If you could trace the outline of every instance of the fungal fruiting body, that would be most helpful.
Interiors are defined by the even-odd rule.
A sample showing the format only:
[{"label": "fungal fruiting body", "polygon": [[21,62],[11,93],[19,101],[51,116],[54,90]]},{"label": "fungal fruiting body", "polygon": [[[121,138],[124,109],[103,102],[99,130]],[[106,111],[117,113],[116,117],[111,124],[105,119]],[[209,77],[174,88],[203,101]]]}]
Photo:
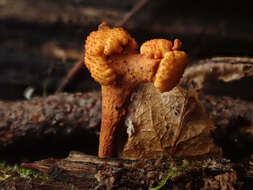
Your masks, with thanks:
[{"label": "fungal fruiting body", "polygon": [[145,42],[140,49],[140,53],[138,53],[138,47],[136,42],[123,28],[110,28],[105,24],[101,25],[97,31],[91,32],[85,43],[85,54],[84,61],[92,76],[96,81],[100,83],[102,91],[102,117],[99,144],[99,157],[110,157],[115,156],[116,142],[114,142],[118,129],[124,120],[126,113],[127,101],[133,89],[139,84],[143,82],[153,82],[155,87],[162,92],[168,91],[177,85],[182,75],[187,64],[187,56],[185,52],[179,50],[182,43],[178,40],[174,40],[174,45],[169,40],[161,39],[155,39]]}]

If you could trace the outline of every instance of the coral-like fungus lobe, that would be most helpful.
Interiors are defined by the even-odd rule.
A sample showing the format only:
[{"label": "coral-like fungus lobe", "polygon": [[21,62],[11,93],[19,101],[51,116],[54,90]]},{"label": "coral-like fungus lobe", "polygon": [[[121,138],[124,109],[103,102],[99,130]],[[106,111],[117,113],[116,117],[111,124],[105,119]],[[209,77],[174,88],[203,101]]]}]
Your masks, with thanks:
[{"label": "coral-like fungus lobe", "polygon": [[187,63],[187,57],[185,53],[177,50],[181,47],[181,41],[175,41],[174,46],[170,41],[163,39],[156,39],[148,41],[141,46],[141,53],[139,54],[137,50],[138,47],[136,42],[123,28],[109,28],[106,24],[102,24],[97,31],[92,32],[87,38],[85,45],[85,64],[91,73],[92,77],[101,84],[102,92],[102,116],[99,147],[99,157],[110,157],[115,155],[115,148],[116,142],[114,142],[118,129],[122,122],[126,113],[127,100],[131,92],[139,83],[146,82],[154,82],[155,87],[159,89],[161,92],[169,90],[176,86],[180,79]]}]

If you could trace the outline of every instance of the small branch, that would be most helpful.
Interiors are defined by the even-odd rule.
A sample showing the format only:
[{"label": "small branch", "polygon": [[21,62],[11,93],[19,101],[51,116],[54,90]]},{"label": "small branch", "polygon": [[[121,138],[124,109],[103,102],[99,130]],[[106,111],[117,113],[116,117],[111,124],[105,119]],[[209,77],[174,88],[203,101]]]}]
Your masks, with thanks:
[{"label": "small branch", "polygon": [[139,1],[127,14],[123,17],[122,21],[120,21],[117,25],[118,27],[122,27],[126,25],[129,20],[141,10],[151,1],[149,0],[139,0]]},{"label": "small branch", "polygon": [[101,102],[99,93],[93,92],[95,93],[77,94],[58,94],[46,97],[47,98],[34,98],[28,101],[10,102],[0,102],[0,150],[3,150],[6,146],[21,140],[30,141],[41,139],[45,139],[49,136],[62,137],[70,136],[74,134],[79,133],[82,131],[88,131],[92,133],[96,133],[100,123],[101,113]]},{"label": "small branch", "polygon": [[57,89],[56,92],[57,93],[62,92],[66,86],[70,81],[74,79],[74,78],[80,71],[83,66],[84,68],[84,62],[81,60],[75,64],[69,71],[67,74],[68,75],[64,78],[63,79],[60,83],[60,84]]}]

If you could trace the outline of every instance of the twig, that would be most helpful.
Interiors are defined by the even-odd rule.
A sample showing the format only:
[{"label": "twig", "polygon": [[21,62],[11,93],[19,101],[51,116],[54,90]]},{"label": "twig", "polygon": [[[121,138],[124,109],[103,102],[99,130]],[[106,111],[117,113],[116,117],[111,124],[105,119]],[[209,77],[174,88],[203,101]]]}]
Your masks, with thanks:
[{"label": "twig", "polygon": [[139,0],[139,2],[127,13],[126,14],[123,18],[121,22],[120,21],[118,25],[116,26],[121,27],[125,25],[126,25],[127,22],[142,9],[151,1],[149,0]]},{"label": "twig", "polygon": [[81,60],[75,64],[68,73],[66,77],[62,80],[56,91],[56,93],[62,92],[66,86],[77,74],[78,73],[79,73],[81,69],[84,65],[84,61],[82,60]]}]

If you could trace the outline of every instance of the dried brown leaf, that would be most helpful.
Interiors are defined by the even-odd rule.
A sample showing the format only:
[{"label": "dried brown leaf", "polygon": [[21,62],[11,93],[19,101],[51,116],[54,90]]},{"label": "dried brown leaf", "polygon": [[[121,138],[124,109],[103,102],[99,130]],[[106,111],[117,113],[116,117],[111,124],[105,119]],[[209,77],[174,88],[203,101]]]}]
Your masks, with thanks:
[{"label": "dried brown leaf", "polygon": [[201,156],[209,154],[215,154],[219,155],[221,152],[220,148],[215,145],[212,137],[211,132],[215,127],[207,117],[194,92],[188,92],[179,87],[174,88],[171,92],[160,93],[152,84],[148,83],[140,85],[132,95],[130,104],[128,108],[128,114],[125,122],[127,127],[128,138],[121,152],[119,153],[122,158],[130,159],[153,158],[163,155],[170,155],[190,157]]}]

